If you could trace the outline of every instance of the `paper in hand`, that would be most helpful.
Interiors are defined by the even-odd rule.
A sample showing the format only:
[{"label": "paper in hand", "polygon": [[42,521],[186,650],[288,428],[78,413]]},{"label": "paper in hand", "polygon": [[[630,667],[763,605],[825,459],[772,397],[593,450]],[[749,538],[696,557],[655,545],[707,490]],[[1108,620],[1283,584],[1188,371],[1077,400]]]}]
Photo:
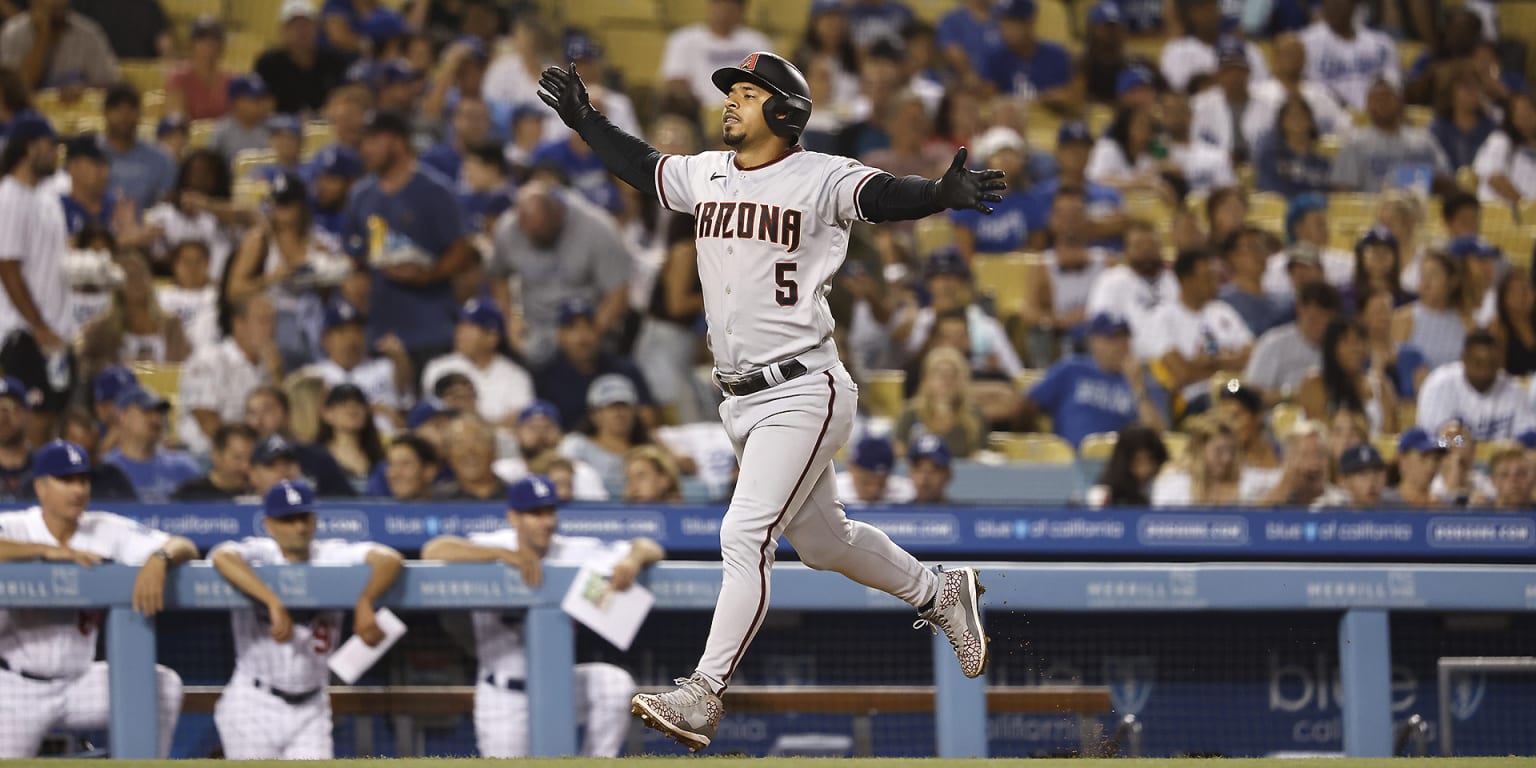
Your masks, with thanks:
[{"label": "paper in hand", "polygon": [[376,624],[384,634],[384,639],[376,646],[369,646],[361,637],[354,634],[328,658],[328,666],[335,675],[349,685],[354,683],[380,659],[406,632],[405,623],[388,608],[376,610]]},{"label": "paper in hand", "polygon": [[637,584],[622,592],[613,590],[609,584],[609,576],[588,563],[580,569],[561,603],[562,610],[622,651],[627,651],[654,603],[654,596],[647,588]]}]

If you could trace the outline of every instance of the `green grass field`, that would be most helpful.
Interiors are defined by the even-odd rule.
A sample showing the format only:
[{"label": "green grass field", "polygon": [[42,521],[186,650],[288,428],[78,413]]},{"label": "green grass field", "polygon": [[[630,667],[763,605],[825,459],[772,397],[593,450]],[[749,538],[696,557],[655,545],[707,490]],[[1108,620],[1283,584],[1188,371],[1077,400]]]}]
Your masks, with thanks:
[{"label": "green grass field", "polygon": [[[327,765],[347,766],[351,768],[484,768],[491,765],[504,765],[510,768],[574,768],[585,765],[614,766],[630,763],[647,768],[673,768],[706,762],[715,764],[746,763],[755,768],[804,768],[815,765],[862,768],[1101,768],[1208,768],[1216,763],[1233,768],[1408,768],[1417,764],[1438,768],[1529,768],[1533,763],[1532,758],[1321,759],[1028,759],[963,760],[959,759],[832,759],[711,757],[638,757],[615,760],[597,760],[578,758],[503,760],[473,759],[376,759],[327,761]],[[180,760],[166,763],[151,761],[119,761],[108,764],[115,768],[266,768],[293,768],[294,762],[270,761],[231,762],[208,760]],[[35,765],[47,768],[101,768],[104,764],[98,760],[50,760],[6,761],[10,765]]]}]

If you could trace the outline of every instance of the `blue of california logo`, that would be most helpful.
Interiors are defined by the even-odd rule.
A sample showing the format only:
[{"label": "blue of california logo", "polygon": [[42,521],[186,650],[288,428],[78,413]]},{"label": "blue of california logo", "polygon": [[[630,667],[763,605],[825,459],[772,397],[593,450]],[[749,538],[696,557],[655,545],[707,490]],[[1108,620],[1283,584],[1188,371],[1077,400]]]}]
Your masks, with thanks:
[{"label": "blue of california logo", "polygon": [[1451,706],[1452,714],[1457,720],[1464,721],[1470,719],[1478,711],[1486,693],[1486,676],[1481,674],[1460,676],[1452,685]]},{"label": "blue of california logo", "polygon": [[1119,714],[1139,714],[1148,702],[1154,686],[1156,661],[1154,657],[1146,656],[1129,657],[1106,657],[1103,663],[1103,679],[1110,692],[1114,709]]}]

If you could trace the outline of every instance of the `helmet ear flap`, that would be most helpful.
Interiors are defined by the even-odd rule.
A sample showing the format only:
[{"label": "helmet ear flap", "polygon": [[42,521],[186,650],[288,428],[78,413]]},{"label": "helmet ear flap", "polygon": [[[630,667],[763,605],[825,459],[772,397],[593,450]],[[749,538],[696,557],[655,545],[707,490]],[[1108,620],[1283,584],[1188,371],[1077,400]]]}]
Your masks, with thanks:
[{"label": "helmet ear flap", "polygon": [[788,110],[785,97],[775,94],[764,101],[762,105],[763,118],[768,127],[774,134],[787,137],[791,134],[786,131],[785,119],[789,110]]}]

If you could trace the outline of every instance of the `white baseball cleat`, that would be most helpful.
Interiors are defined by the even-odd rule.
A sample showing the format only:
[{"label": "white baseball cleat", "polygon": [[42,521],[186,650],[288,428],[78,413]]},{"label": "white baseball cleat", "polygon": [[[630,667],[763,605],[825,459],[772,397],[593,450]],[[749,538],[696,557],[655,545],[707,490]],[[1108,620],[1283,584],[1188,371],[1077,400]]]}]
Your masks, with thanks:
[{"label": "white baseball cleat", "polygon": [[707,748],[711,742],[724,711],[720,698],[712,692],[701,673],[695,672],[691,677],[675,679],[676,689],[658,694],[645,693],[634,696],[632,700],[632,713],[640,717],[643,724],[666,735],[694,752]]},{"label": "white baseball cleat", "polygon": [[985,592],[975,568],[963,568],[947,571],[940,566],[935,568],[941,581],[931,609],[920,614],[920,618],[912,625],[916,629],[931,627],[935,634],[942,629],[954,649],[966,678],[975,678],[984,673],[989,661],[989,641],[982,624],[979,596]]}]

